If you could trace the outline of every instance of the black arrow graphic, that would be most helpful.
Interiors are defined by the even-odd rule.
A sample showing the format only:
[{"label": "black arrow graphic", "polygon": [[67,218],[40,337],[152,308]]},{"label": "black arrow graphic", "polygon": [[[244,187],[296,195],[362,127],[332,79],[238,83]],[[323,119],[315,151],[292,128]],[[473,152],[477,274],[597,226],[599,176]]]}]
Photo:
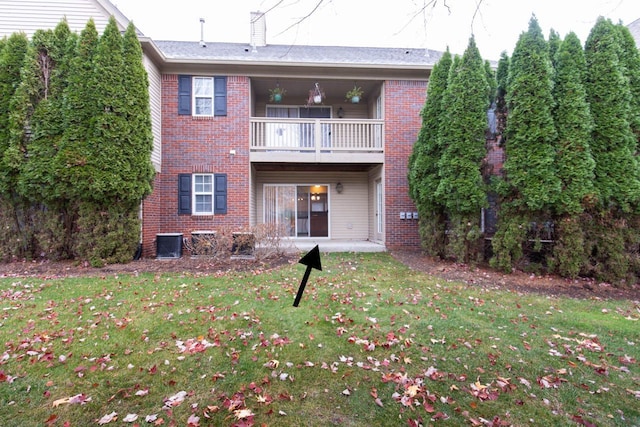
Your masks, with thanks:
[{"label": "black arrow graphic", "polygon": [[294,307],[298,307],[300,301],[310,274],[312,268],[322,271],[320,255],[319,248],[317,244],[316,246],[303,257],[298,262],[307,266],[306,270],[303,277],[294,302],[293,305]]}]

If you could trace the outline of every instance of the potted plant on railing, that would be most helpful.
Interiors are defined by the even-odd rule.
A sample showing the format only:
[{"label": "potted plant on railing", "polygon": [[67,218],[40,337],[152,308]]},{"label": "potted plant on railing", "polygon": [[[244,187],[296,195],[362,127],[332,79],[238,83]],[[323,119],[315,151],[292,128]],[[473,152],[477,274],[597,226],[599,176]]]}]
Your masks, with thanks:
[{"label": "potted plant on railing", "polygon": [[285,89],[278,86],[272,89],[269,89],[269,93],[270,95],[269,100],[272,102],[278,103],[282,101],[283,97],[286,93],[286,89]]},{"label": "potted plant on railing", "polygon": [[354,85],[354,87],[347,92],[345,96],[347,101],[351,101],[352,103],[356,104],[360,102],[360,99],[364,92],[361,88]]}]

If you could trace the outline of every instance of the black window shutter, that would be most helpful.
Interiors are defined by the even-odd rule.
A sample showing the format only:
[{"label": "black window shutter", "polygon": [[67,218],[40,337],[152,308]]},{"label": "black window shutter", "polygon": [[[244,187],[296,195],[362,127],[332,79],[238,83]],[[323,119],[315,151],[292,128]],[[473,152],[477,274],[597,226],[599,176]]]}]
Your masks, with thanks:
[{"label": "black window shutter", "polygon": [[179,174],[178,179],[178,214],[191,214],[191,174]]},{"label": "black window shutter", "polygon": [[178,75],[178,115],[191,115],[192,98],[191,94],[192,88],[192,83],[190,75]]},{"label": "black window shutter", "polygon": [[223,76],[221,77],[214,77],[214,116],[227,116],[227,78]]},{"label": "black window shutter", "polygon": [[227,214],[227,174],[215,174],[214,177],[215,182],[214,195],[214,214]]}]

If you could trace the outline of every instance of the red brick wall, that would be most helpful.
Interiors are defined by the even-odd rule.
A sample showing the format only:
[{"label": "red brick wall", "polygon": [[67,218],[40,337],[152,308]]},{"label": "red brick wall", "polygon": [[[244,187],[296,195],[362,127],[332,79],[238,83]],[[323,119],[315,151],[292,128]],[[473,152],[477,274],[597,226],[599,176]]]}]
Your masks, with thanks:
[{"label": "red brick wall", "polygon": [[[192,230],[214,230],[221,227],[236,227],[240,229],[249,226],[249,200],[250,178],[249,147],[250,87],[248,77],[227,77],[227,117],[195,118],[191,116],[179,116],[177,110],[178,75],[162,75],[162,172],[156,175],[153,192],[143,203],[143,256],[154,257],[156,250],[155,238],[157,233],[183,233],[187,238]],[[178,215],[178,174],[196,172],[227,173],[227,214],[206,216]],[[230,154],[230,150],[235,150],[235,155]]]},{"label": "red brick wall", "polygon": [[[236,227],[240,229],[249,226],[249,193],[250,183],[249,140],[250,86],[248,77],[230,76],[227,80],[227,117],[198,118],[177,115],[178,75],[162,75],[162,172],[156,175],[153,192],[143,203],[143,256],[154,257],[156,249],[155,237],[159,233],[183,233],[187,238],[192,230],[214,230],[221,227]],[[411,219],[400,219],[400,212],[415,212],[416,208],[408,195],[407,164],[421,124],[420,111],[423,107],[426,94],[426,81],[387,81],[385,85],[386,151],[385,158],[386,244],[389,248],[410,247],[419,248],[418,221]],[[178,174],[194,172],[226,173],[228,181],[228,210],[226,215],[204,216],[178,215]],[[229,153],[235,149],[235,156]]]},{"label": "red brick wall", "polygon": [[426,98],[427,81],[386,81],[384,94],[385,104],[385,185],[386,219],[385,223],[386,237],[386,247],[391,248],[420,248],[418,221],[411,219],[400,219],[401,212],[415,212],[417,209],[409,196],[407,174],[408,160],[421,125],[421,118],[420,113]]}]

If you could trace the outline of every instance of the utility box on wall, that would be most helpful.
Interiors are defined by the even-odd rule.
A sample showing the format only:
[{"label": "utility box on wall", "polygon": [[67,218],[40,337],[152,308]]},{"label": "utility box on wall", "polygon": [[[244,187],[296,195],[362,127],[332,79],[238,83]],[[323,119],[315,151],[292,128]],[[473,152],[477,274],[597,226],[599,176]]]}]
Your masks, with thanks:
[{"label": "utility box on wall", "polygon": [[165,258],[174,259],[182,257],[182,247],[183,233],[161,233],[156,235],[156,258]]}]

